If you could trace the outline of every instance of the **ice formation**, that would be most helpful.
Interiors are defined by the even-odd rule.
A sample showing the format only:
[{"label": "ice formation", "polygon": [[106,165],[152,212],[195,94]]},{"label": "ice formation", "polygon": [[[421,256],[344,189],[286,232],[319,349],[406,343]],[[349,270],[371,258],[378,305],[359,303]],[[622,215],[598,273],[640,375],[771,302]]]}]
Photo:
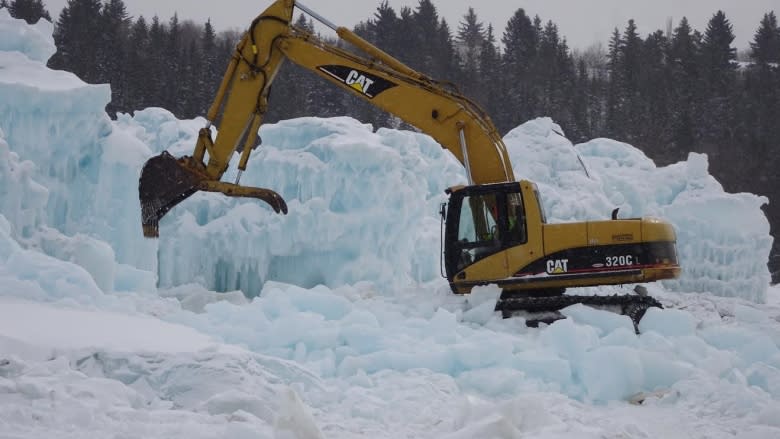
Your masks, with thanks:
[{"label": "ice formation", "polygon": [[[320,284],[334,287],[368,280],[384,291],[439,278],[439,204],[445,200],[443,188],[466,181],[462,167],[427,135],[386,129],[377,130],[348,118],[302,118],[262,127],[263,145],[241,182],[275,189],[291,203],[289,216],[277,216],[259,203],[226,199],[212,194],[196,194],[164,219],[160,243],[141,239],[136,187],[139,169],[147,158],[166,149],[177,155],[189,154],[203,120],[179,121],[164,109],[148,109],[110,121],[102,110],[110,97],[107,85],[86,85],[70,73],[49,70],[41,61],[54,51],[45,23],[33,28],[19,26],[7,17],[0,21],[6,34],[23,35],[23,51],[0,51],[0,125],[5,137],[0,159],[18,161],[14,171],[1,174],[24,182],[25,192],[15,191],[2,201],[18,239],[28,239],[36,227],[48,226],[68,236],[84,235],[108,243],[114,254],[94,242],[85,246],[94,256],[63,255],[61,238],[37,245],[49,254],[65,260],[104,260],[107,266],[88,268],[91,273],[105,272],[97,280],[103,290],[112,290],[112,272],[123,276],[125,289],[150,282],[134,270],[157,272],[159,286],[168,287],[197,281],[217,291],[241,290],[253,297],[267,280],[275,280],[310,287]],[[692,154],[687,161],[661,169],[632,146],[602,138],[574,147],[551,120],[543,118],[526,123],[505,136],[518,177],[538,182],[550,222],[605,218],[614,207],[620,207],[622,216],[654,215],[670,219],[676,227],[683,278],[666,284],[675,291],[703,291],[764,301],[769,275],[765,264],[771,244],[767,222],[759,207],[767,199],[749,194],[726,194],[707,171],[706,156]],[[113,257],[119,265],[117,269],[106,263]],[[735,222],[748,223],[749,227],[731,227]]]}]

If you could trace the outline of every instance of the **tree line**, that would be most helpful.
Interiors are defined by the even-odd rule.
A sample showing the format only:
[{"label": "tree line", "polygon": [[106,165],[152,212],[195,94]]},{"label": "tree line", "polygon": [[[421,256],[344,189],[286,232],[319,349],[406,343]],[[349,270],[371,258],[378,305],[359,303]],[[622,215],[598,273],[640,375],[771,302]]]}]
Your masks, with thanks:
[{"label": "tree line", "polygon": [[[662,166],[685,158],[690,150],[709,154],[711,171],[729,192],[746,191],[780,199],[780,110],[780,30],[775,13],[769,11],[758,21],[750,48],[737,60],[732,24],[722,10],[713,13],[704,31],[694,30],[686,18],[642,37],[632,19],[621,29],[615,28],[606,47],[598,44],[581,51],[572,50],[556,24],[518,8],[501,31],[483,23],[474,8],[469,8],[453,30],[431,0],[419,0],[417,6],[395,10],[384,0],[372,15],[354,27],[355,32],[406,64],[434,78],[456,84],[463,93],[482,105],[503,134],[526,120],[541,116],[552,116],[574,143],[604,136],[633,144]],[[89,83],[112,83],[112,101],[106,110],[112,115],[153,106],[166,107],[180,118],[189,118],[206,113],[240,33],[235,31],[216,32],[212,23],[180,22],[176,14],[167,20],[130,17],[122,0],[69,0],[56,21],[54,38],[59,52],[48,61],[51,68],[70,70]],[[267,122],[306,115],[333,116],[346,114],[378,126],[407,127],[398,120],[296,66],[286,65],[274,84]],[[0,0],[12,15],[33,22],[40,18],[51,19],[41,0]],[[766,206],[774,237],[780,233],[780,201]],[[315,31],[313,21],[300,15],[295,25]],[[780,270],[780,256],[769,262],[774,272]],[[774,254],[780,255],[780,239],[776,241]]]}]

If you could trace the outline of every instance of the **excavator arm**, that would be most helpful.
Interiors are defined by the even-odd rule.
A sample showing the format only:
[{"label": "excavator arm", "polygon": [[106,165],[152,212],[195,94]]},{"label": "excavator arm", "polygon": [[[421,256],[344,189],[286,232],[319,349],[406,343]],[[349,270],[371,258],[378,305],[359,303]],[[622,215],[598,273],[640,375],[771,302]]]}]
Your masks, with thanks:
[{"label": "excavator arm", "polygon": [[[166,153],[150,159],[144,167],[139,184],[144,236],[158,237],[158,221],[173,207],[197,191],[219,192],[229,196],[252,197],[266,201],[275,211],[286,213],[287,207],[281,196],[269,189],[253,188],[239,185],[240,174],[246,169],[250,155],[257,146],[257,135],[268,107],[269,91],[283,61],[288,60],[315,73],[324,79],[392,114],[430,135],[465,165],[470,185],[514,181],[514,176],[506,148],[494,125],[484,111],[454,88],[433,80],[398,61],[344,27],[337,27],[294,0],[277,0],[254,20],[238,44],[214,100],[207,113],[207,126],[200,131],[193,155],[176,159]],[[293,12],[296,6],[335,30],[341,40],[355,48],[356,52],[344,50],[292,25]],[[220,181],[236,151],[240,151],[236,184]],[[211,125],[218,128],[218,135],[212,139]],[[278,105],[284,105],[283,96],[278,96]]]}]

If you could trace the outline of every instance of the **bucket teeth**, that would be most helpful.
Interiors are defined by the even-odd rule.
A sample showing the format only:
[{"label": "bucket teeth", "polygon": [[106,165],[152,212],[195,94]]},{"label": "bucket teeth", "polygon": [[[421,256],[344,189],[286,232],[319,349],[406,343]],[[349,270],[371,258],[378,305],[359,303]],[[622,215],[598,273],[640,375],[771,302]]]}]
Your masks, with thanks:
[{"label": "bucket teeth", "polygon": [[139,181],[139,196],[141,207],[143,233],[145,237],[159,237],[159,220],[172,208],[195,192],[200,178],[195,174],[183,166],[171,155],[166,151],[159,155],[151,158],[143,167]]}]

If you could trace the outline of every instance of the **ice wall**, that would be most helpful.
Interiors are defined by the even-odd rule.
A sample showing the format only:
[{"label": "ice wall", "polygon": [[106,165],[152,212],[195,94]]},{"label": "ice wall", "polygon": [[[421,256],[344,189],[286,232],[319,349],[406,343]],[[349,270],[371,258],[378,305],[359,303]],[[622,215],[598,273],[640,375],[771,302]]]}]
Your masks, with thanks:
[{"label": "ice wall", "polygon": [[686,161],[659,168],[639,150],[627,144],[608,139],[597,139],[575,146],[563,136],[562,129],[548,118],[540,118],[525,124],[508,133],[505,138],[518,178],[528,178],[538,183],[550,221],[567,221],[608,218],[615,206],[620,208],[619,217],[658,216],[671,221],[677,230],[679,259],[684,273],[679,280],[663,282],[667,287],[675,291],[710,292],[718,295],[742,297],[761,302],[765,300],[770,274],[766,265],[772,244],[768,221],[760,208],[768,198],[745,193],[729,195],[708,171],[707,155],[691,153]]},{"label": "ice wall", "polygon": [[[423,282],[438,278],[439,222],[436,213],[448,185],[465,181],[461,167],[429,137],[395,130],[372,131],[371,127],[349,118],[320,119],[304,118],[265,126],[260,130],[264,145],[253,157],[240,183],[248,185],[273,188],[289,201],[290,214],[286,216],[275,215],[265,206],[253,201],[236,201],[209,194],[196,194],[162,221],[160,252],[160,285],[174,285],[200,278],[208,287],[227,290],[239,288],[252,295],[259,293],[264,281],[270,279],[311,287],[320,284],[334,286],[369,280],[386,290],[415,282]],[[148,111],[139,114],[144,121],[149,118]],[[226,180],[232,181],[234,173],[229,170]],[[150,134],[144,129],[142,137]]]},{"label": "ice wall", "polygon": [[[446,199],[442,192],[447,186],[466,182],[462,167],[427,135],[384,129],[376,131],[350,118],[302,118],[262,127],[263,146],[254,155],[241,183],[275,189],[291,203],[289,216],[276,215],[258,202],[233,200],[211,194],[196,194],[163,220],[160,253],[160,284],[168,287],[197,279],[207,287],[222,290],[240,289],[254,296],[268,279],[310,287],[321,284],[333,287],[367,280],[388,291],[410,283],[439,279],[439,232],[438,205]],[[508,134],[505,139],[518,176],[538,182],[550,222],[606,219],[614,207],[620,207],[620,217],[658,216],[672,221],[678,231],[678,250],[684,273],[681,279],[664,283],[672,290],[704,292],[763,301],[769,280],[766,262],[771,244],[767,220],[759,208],[767,199],[750,194],[727,194],[707,170],[706,156],[692,153],[687,161],[660,169],[637,148],[605,138],[574,146],[549,118],[541,118],[524,124]],[[162,109],[148,109],[131,116],[123,114],[117,124],[158,151],[168,148],[177,155],[190,152],[201,121],[179,121]],[[232,181],[236,171],[229,170],[226,179]]]},{"label": "ice wall", "polygon": [[[12,151],[21,168],[13,171],[24,179],[33,179],[44,188],[32,195],[27,188],[0,201],[6,206],[5,214],[14,225],[14,233],[17,238],[31,239],[35,229],[48,224],[68,236],[84,234],[107,242],[114,250],[118,262],[149,270],[156,268],[156,243],[152,241],[139,241],[140,227],[137,202],[130,201],[137,197],[137,176],[143,163],[151,153],[145,145],[134,137],[114,128],[104,109],[110,98],[109,85],[90,85],[68,72],[51,70],[44,64],[56,50],[51,36],[52,25],[44,20],[33,26],[10,17],[5,9],[0,9],[0,128],[4,133],[5,148]],[[11,202],[20,204],[13,214],[9,212]],[[38,192],[48,191],[46,200],[42,202]],[[36,204],[36,214],[31,217],[31,204]],[[58,246],[39,246],[50,250]],[[9,161],[0,157],[0,163]],[[57,258],[63,255],[57,249]]]}]

